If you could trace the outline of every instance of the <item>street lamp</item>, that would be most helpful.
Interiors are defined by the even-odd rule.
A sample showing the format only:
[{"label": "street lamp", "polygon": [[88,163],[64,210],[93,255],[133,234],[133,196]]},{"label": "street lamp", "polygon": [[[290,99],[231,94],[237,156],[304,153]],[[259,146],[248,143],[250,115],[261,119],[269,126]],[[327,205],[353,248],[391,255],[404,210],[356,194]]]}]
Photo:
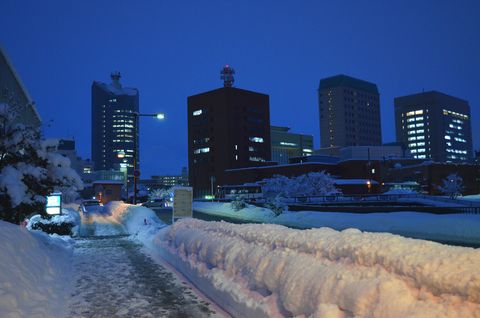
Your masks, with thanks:
[{"label": "street lamp", "polygon": [[[132,113],[134,116],[135,124],[134,145],[133,159],[133,163],[134,189],[133,204],[135,205],[137,201],[137,185],[138,179],[140,176],[140,172],[137,168],[137,141],[139,132],[139,128],[138,121],[139,117],[154,117],[160,120],[164,120],[165,118],[165,114],[161,113],[153,114],[143,114],[136,112]],[[127,190],[127,198],[128,196],[128,188]]]}]

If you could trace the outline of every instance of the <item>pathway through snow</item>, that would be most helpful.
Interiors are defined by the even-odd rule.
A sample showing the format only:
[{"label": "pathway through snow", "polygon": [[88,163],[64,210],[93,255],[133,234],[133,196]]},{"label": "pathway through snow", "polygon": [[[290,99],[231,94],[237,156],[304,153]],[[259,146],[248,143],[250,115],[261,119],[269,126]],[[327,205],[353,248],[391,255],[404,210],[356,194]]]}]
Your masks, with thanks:
[{"label": "pathway through snow", "polygon": [[69,317],[193,317],[219,317],[220,315],[214,312],[212,305],[196,297],[193,290],[177,279],[173,273],[156,263],[150,258],[141,252],[141,246],[125,237],[119,236],[110,236],[108,237],[90,237],[77,240],[74,253],[74,284],[70,306],[70,312]]}]

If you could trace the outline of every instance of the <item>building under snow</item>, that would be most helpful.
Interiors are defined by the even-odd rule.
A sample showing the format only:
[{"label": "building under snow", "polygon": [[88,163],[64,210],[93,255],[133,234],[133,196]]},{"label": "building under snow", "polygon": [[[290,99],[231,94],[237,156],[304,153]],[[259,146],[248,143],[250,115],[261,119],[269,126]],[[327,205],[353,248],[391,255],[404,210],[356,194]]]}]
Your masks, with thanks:
[{"label": "building under snow", "polygon": [[35,103],[29,94],[27,90],[2,46],[0,46],[0,104],[9,104],[9,112],[15,114],[14,122],[21,123],[27,126],[32,127],[39,128],[41,123],[41,119],[36,109]]}]

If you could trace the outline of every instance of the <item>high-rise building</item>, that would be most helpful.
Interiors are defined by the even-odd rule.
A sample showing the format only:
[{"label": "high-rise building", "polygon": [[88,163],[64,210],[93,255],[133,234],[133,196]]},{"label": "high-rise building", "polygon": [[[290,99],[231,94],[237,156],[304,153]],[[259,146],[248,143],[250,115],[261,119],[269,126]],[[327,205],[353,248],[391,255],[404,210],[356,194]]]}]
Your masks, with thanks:
[{"label": "high-rise building", "polygon": [[271,159],[270,137],[269,96],[259,93],[232,87],[233,81],[233,69],[226,65],[222,71],[222,78],[224,82],[224,87],[188,97],[188,133],[189,181],[196,197],[207,195],[214,191],[217,185],[222,185],[224,181],[224,171],[228,169],[262,165]]},{"label": "high-rise building", "polygon": [[127,175],[129,179],[133,179],[133,162],[134,154],[136,151],[137,167],[139,167],[138,140],[138,124],[135,119],[135,115],[139,110],[139,93],[137,89],[122,87],[120,80],[120,73],[114,71],[111,75],[112,83],[110,84],[94,81],[92,85],[92,158],[95,165],[95,170],[118,170],[125,171],[127,168]]},{"label": "high-rise building", "polygon": [[422,159],[429,159],[439,162],[449,162],[468,161],[473,159],[471,126],[470,117],[470,108],[467,101],[435,91],[431,91],[400,97],[394,99],[395,110],[396,138],[398,142],[402,142],[415,158]]},{"label": "high-rise building", "polygon": [[319,96],[320,129],[321,141],[321,147],[370,146],[381,145],[382,140],[381,135],[379,93],[376,84],[365,81],[344,75],[336,75],[336,76],[325,78],[321,80],[318,92]]},{"label": "high-rise building", "polygon": [[41,119],[35,107],[35,103],[32,99],[7,55],[4,49],[0,45],[0,104],[8,104],[8,111],[10,114],[14,114],[14,122],[23,124],[23,125],[35,128],[39,128],[41,123]]},{"label": "high-rise building", "polygon": [[276,161],[280,164],[289,164],[289,158],[305,156],[311,155],[313,151],[313,136],[311,135],[299,134],[290,132],[288,127],[272,126],[270,127],[271,141],[271,155],[272,161]]}]

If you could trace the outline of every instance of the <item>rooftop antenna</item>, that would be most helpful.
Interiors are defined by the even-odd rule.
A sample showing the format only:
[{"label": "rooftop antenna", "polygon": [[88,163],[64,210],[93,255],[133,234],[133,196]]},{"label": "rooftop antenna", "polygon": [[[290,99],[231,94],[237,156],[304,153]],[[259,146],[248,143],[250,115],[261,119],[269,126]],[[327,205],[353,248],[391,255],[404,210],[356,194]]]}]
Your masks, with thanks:
[{"label": "rooftop antenna", "polygon": [[112,83],[114,87],[118,88],[122,88],[121,87],[120,81],[121,75],[119,71],[113,71],[110,76],[111,76]]},{"label": "rooftop antenna", "polygon": [[235,72],[233,68],[231,68],[228,64],[224,66],[220,73],[221,73],[221,77],[220,77],[224,82],[224,87],[232,87],[234,82],[234,76]]}]

